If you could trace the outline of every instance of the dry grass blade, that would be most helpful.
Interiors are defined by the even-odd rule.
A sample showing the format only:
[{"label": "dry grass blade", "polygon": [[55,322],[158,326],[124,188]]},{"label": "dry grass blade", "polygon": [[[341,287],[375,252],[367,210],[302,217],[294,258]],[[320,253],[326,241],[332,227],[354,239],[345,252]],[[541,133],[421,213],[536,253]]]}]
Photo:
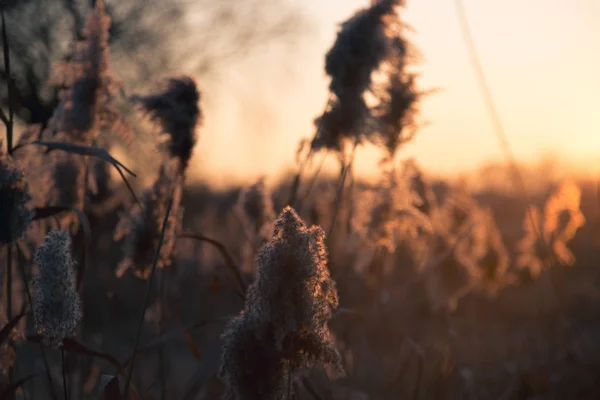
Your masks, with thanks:
[{"label": "dry grass blade", "polygon": [[124,165],[113,157],[104,149],[91,146],[87,146],[64,142],[42,141],[36,141],[29,144],[33,144],[46,147],[48,151],[61,150],[69,153],[88,156],[92,156],[109,163],[116,167],[120,167],[127,171],[131,176],[136,177],[136,174],[129,169]]},{"label": "dry grass blade", "polygon": [[202,360],[202,353],[198,345],[192,336],[189,332],[184,332],[182,335],[187,346],[192,356],[198,360]]},{"label": "dry grass blade", "polygon": [[228,267],[233,274],[237,284],[238,288],[238,293],[242,299],[245,299],[245,294],[247,287],[246,283],[240,270],[224,245],[218,241],[200,234],[185,232],[177,236],[181,238],[186,238],[193,239],[211,244],[220,252],[225,260]]},{"label": "dry grass blade", "polygon": [[139,342],[144,319],[148,305],[154,279],[156,268],[164,238],[168,220],[173,203],[173,197],[171,197],[168,204],[163,220],[161,232],[158,244],[154,256],[151,273],[149,278],[143,307],[138,325],[134,347],[132,352],[131,363],[124,389],[123,398],[127,400],[130,390],[129,391],[133,371],[137,348],[139,347]]},{"label": "dry grass blade", "polygon": [[[62,345],[67,352],[75,354],[84,355],[105,360],[110,364],[116,368],[119,374],[124,375],[124,371],[122,366],[115,357],[107,353],[95,350],[81,343],[74,339],[65,338],[62,342]],[[26,337],[26,340],[33,343],[42,343],[42,335],[32,335]]]},{"label": "dry grass blade", "polygon": [[0,345],[5,342],[10,335],[11,332],[19,322],[24,315],[26,315],[26,312],[23,312],[11,319],[0,331]]}]

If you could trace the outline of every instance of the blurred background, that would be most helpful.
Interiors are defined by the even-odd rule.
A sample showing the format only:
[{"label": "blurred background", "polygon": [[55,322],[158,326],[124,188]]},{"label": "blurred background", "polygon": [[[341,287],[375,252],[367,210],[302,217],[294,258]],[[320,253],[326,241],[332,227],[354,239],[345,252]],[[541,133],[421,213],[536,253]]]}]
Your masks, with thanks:
[{"label": "blurred background", "polygon": [[[561,1],[411,0],[398,13],[411,30],[389,29],[383,42],[392,48],[408,38],[416,51],[409,62],[391,50],[389,78],[419,73],[418,88],[428,92],[416,106],[426,123],[395,154],[385,145],[360,144],[354,159],[346,136],[344,147],[306,154],[298,150],[302,139],[311,139],[330,96],[330,77],[325,74],[327,53],[338,44],[341,23],[377,1],[334,0],[108,0],[110,64],[97,81],[105,92],[81,98],[82,64],[104,58],[102,39],[106,20],[95,0],[5,0],[14,89],[15,131],[28,144],[41,132],[49,138],[101,146],[138,174],[128,188],[110,165],[87,157],[23,145],[12,157],[23,170],[33,198],[28,207],[51,214],[57,205],[84,211],[90,230],[73,212],[33,221],[24,237],[14,240],[15,253],[0,251],[1,278],[15,287],[11,297],[0,294],[9,318],[28,306],[26,284],[38,271],[32,256],[50,228],[70,228],[85,318],[74,340],[99,351],[104,358],[69,350],[68,375],[75,394],[97,399],[105,376],[116,373],[106,354],[121,361],[130,357],[138,325],[143,351],[132,381],[151,399],[188,398],[216,399],[225,389],[218,377],[224,321],[244,308],[238,278],[252,283],[257,270],[256,254],[271,237],[275,216],[290,203],[308,225],[318,224],[327,232],[328,267],[340,293],[341,309],[329,323],[348,374],[340,378],[321,368],[310,370],[309,379],[332,400],[399,399],[598,399],[597,371],[600,366],[600,274],[597,261],[600,232],[598,177],[600,173],[600,51],[600,3],[596,0]],[[18,326],[25,337],[13,337],[14,378],[49,370],[51,387],[61,388],[61,354],[47,348],[48,368],[29,317]],[[172,192],[175,198],[167,245],[146,310],[141,308],[167,202]],[[152,101],[172,107],[170,117],[183,119],[185,128],[170,132],[161,118],[147,119]],[[399,137],[412,127],[408,101],[390,135]],[[78,106],[93,108],[91,128],[77,130]],[[47,381],[35,378],[20,392],[46,395]],[[167,78],[189,75],[196,82],[183,80],[159,94]],[[393,84],[379,91],[381,105],[390,101]],[[305,381],[298,388],[298,399],[312,399]],[[182,144],[184,150],[156,145],[164,140]],[[0,61],[0,87],[6,88],[7,73]],[[96,36],[84,34],[84,26],[97,24]],[[7,110],[6,90],[1,89],[0,108]],[[144,218],[130,193],[142,199]],[[56,86],[55,72],[70,75]],[[9,346],[0,346],[0,362],[8,352]],[[194,148],[189,168],[185,152]],[[322,175],[317,164],[327,154]],[[358,71],[362,60],[349,60]],[[394,155],[381,163],[386,150]]]},{"label": "blurred background", "polygon": [[[107,3],[114,20],[111,30],[111,55],[114,74],[123,81],[127,90],[141,92],[171,73],[190,74],[201,82],[206,119],[189,173],[190,179],[200,179],[222,186],[263,175],[276,177],[294,166],[293,155],[301,138],[310,137],[314,131],[313,119],[320,114],[327,99],[327,79],[323,71],[324,55],[335,38],[339,23],[368,2],[355,0],[303,1],[286,0],[158,1],[125,0]],[[600,114],[594,111],[600,95],[600,55],[596,50],[600,29],[595,22],[600,15],[600,4],[592,0],[583,0],[576,3],[508,0],[501,2],[465,0],[464,5],[471,31],[492,94],[512,148],[519,161],[545,169],[551,159],[559,170],[581,174],[598,173]],[[471,175],[483,166],[504,161],[469,56],[454,1],[446,0],[409,1],[402,19],[415,29],[410,38],[423,56],[418,66],[422,88],[438,89],[435,94],[425,97],[420,108],[428,123],[403,153],[418,158],[423,168],[439,176]],[[47,120],[57,99],[46,83],[53,61],[65,56],[72,35],[81,29],[89,2],[73,0],[21,0],[10,15],[14,22],[27,17],[36,24],[15,24],[14,45],[23,49],[15,53],[29,70],[17,71],[23,109],[18,115],[29,123]],[[369,146],[357,152],[357,173],[373,177],[377,172],[378,153]]]}]

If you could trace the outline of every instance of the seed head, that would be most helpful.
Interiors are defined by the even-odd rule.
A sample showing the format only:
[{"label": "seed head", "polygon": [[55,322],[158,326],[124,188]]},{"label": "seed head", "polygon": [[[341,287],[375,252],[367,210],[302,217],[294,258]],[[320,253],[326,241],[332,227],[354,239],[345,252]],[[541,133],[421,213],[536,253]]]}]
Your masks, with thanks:
[{"label": "seed head", "polygon": [[324,233],[318,226],[308,228],[291,207],[286,207],[275,222],[272,239],[261,250],[257,258],[258,269],[255,282],[249,287],[244,310],[229,326],[224,334],[223,360],[221,373],[229,385],[228,398],[237,400],[260,399],[282,399],[282,390],[286,385],[286,372],[290,363],[296,374],[320,361],[333,364],[340,368],[340,357],[334,346],[327,323],[339,303],[335,282],[331,279],[326,265],[327,255],[324,243]]},{"label": "seed head", "polygon": [[61,104],[55,111],[49,124],[49,129],[69,134],[71,140],[90,144],[92,140],[98,136],[100,132],[101,125],[110,121],[111,127],[118,126],[113,122],[120,117],[110,104],[116,84],[110,75],[109,68],[109,47],[108,42],[111,19],[106,13],[103,2],[99,0],[88,17],[83,32],[84,40],[74,43],[72,53],[67,61],[59,64],[55,67],[55,75],[51,83],[60,85],[64,87],[61,96]]},{"label": "seed head", "polygon": [[389,171],[385,171],[382,180],[377,188],[377,195],[369,216],[366,232],[371,243],[385,248],[392,253],[400,242],[411,237],[416,238],[420,231],[431,231],[429,219],[417,208],[423,201],[417,192],[412,189],[411,184],[413,171],[407,168],[400,172],[395,168]]},{"label": "seed head", "polygon": [[365,94],[374,92],[372,75],[388,60],[394,57],[398,47],[405,44],[401,37],[393,34],[391,27],[397,23],[396,7],[403,2],[395,0],[381,0],[375,2],[368,8],[361,10],[341,25],[335,43],[326,56],[325,65],[326,73],[331,77],[330,90],[333,96],[330,106],[323,115],[314,122],[320,128],[311,145],[313,149],[325,149],[340,151],[344,140],[348,138],[354,138],[359,142],[373,133],[372,111],[365,99]]},{"label": "seed head", "polygon": [[167,148],[171,156],[180,158],[182,170],[186,169],[191,157],[193,148],[196,142],[196,127],[201,118],[201,112],[198,105],[200,97],[195,81],[191,77],[170,78],[166,91],[158,94],[135,98],[152,117],[161,123],[164,133],[171,137]]},{"label": "seed head", "polygon": [[523,220],[524,237],[517,244],[519,254],[516,262],[520,268],[528,270],[532,278],[537,278],[541,273],[545,265],[553,265],[556,261],[565,265],[574,265],[575,257],[566,244],[575,236],[577,231],[585,222],[585,218],[580,209],[581,192],[578,186],[568,180],[561,184],[551,195],[546,202],[543,212],[537,207],[533,206],[529,207]]},{"label": "seed head", "polygon": [[265,237],[266,228],[270,229],[275,216],[271,194],[267,189],[264,178],[260,178],[257,182],[241,191],[238,201],[237,209],[241,210],[246,221],[254,227],[253,231],[259,236]]},{"label": "seed head", "polygon": [[143,213],[136,204],[133,205],[131,211],[122,217],[118,224],[115,234],[115,240],[124,239],[124,258],[121,262],[116,272],[117,277],[121,277],[127,269],[132,268],[136,276],[142,279],[147,279],[150,275],[155,252],[159,242],[164,218],[169,200],[173,196],[172,207],[167,221],[167,225],[156,268],[162,268],[171,264],[177,233],[182,221],[183,213],[181,202],[183,187],[183,177],[180,173],[179,159],[172,159],[161,166],[158,177],[153,186],[145,191],[142,201]]},{"label": "seed head", "polygon": [[10,244],[23,237],[30,225],[33,215],[32,211],[27,207],[27,203],[31,200],[28,187],[23,172],[15,166],[11,157],[7,155],[0,157],[0,222],[0,244]]},{"label": "seed head", "polygon": [[71,239],[68,232],[64,230],[53,230],[47,234],[42,244],[38,248],[33,262],[38,265],[39,270],[38,275],[33,281],[35,293],[33,300],[33,310],[35,326],[42,335],[47,343],[56,346],[60,344],[63,339],[73,336],[82,318],[81,302],[76,290],[73,268],[75,263],[72,258],[71,249]]}]

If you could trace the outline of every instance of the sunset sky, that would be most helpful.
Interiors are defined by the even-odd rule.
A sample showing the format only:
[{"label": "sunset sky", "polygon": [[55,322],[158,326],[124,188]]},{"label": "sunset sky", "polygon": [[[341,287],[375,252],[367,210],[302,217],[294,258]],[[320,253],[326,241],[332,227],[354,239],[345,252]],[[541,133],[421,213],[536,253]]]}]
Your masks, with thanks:
[{"label": "sunset sky", "polygon": [[[515,154],[522,160],[531,161],[548,154],[555,154],[572,162],[574,167],[588,166],[596,170],[600,160],[600,28],[600,0],[559,1],[537,0],[464,0],[472,32],[493,95]],[[206,118],[196,156],[197,170],[209,171],[215,181],[243,180],[260,174],[276,177],[292,166],[298,141],[314,133],[312,121],[321,111],[327,98],[327,80],[323,72],[324,55],[333,42],[339,23],[369,2],[356,0],[304,0],[300,3],[311,24],[294,44],[265,46],[246,59],[221,71],[217,79],[200,83],[205,85],[204,103]],[[462,36],[453,0],[409,0],[403,19],[417,31],[410,37],[424,55],[421,84],[423,88],[437,87],[441,90],[422,103],[422,114],[430,123],[404,151],[404,156],[415,156],[424,167],[437,173],[451,173],[468,171],[487,161],[500,160],[502,155],[479,90]],[[367,175],[374,174],[378,154],[367,149],[360,152],[356,166]]]}]

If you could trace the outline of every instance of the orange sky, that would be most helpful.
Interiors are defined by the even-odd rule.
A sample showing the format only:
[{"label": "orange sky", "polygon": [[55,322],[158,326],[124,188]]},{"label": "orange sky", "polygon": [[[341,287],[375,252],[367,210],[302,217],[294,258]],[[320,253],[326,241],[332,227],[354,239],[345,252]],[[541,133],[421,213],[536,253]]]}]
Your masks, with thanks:
[{"label": "orange sky", "polygon": [[[514,151],[521,160],[534,160],[545,154],[556,154],[578,168],[584,165],[596,169],[596,160],[600,161],[600,35],[600,0],[559,1],[539,0],[464,0],[472,32],[493,94]],[[272,45],[254,53],[245,60],[220,71],[217,79],[201,81],[206,119],[194,163],[198,171],[208,172],[214,183],[245,180],[260,174],[276,177],[286,168],[293,166],[294,155],[299,139],[313,135],[312,119],[323,110],[328,82],[323,71],[324,55],[332,44],[339,23],[369,1],[349,0],[294,0],[303,6],[313,25],[292,45]],[[424,56],[422,86],[443,89],[423,102],[422,113],[430,123],[405,150],[404,155],[416,157],[424,167],[436,172],[447,173],[470,170],[484,162],[502,157],[477,85],[462,38],[453,0],[409,0],[404,19],[417,30],[412,39]],[[356,165],[364,174],[371,175],[376,171],[377,152],[367,149],[360,152]]]}]

